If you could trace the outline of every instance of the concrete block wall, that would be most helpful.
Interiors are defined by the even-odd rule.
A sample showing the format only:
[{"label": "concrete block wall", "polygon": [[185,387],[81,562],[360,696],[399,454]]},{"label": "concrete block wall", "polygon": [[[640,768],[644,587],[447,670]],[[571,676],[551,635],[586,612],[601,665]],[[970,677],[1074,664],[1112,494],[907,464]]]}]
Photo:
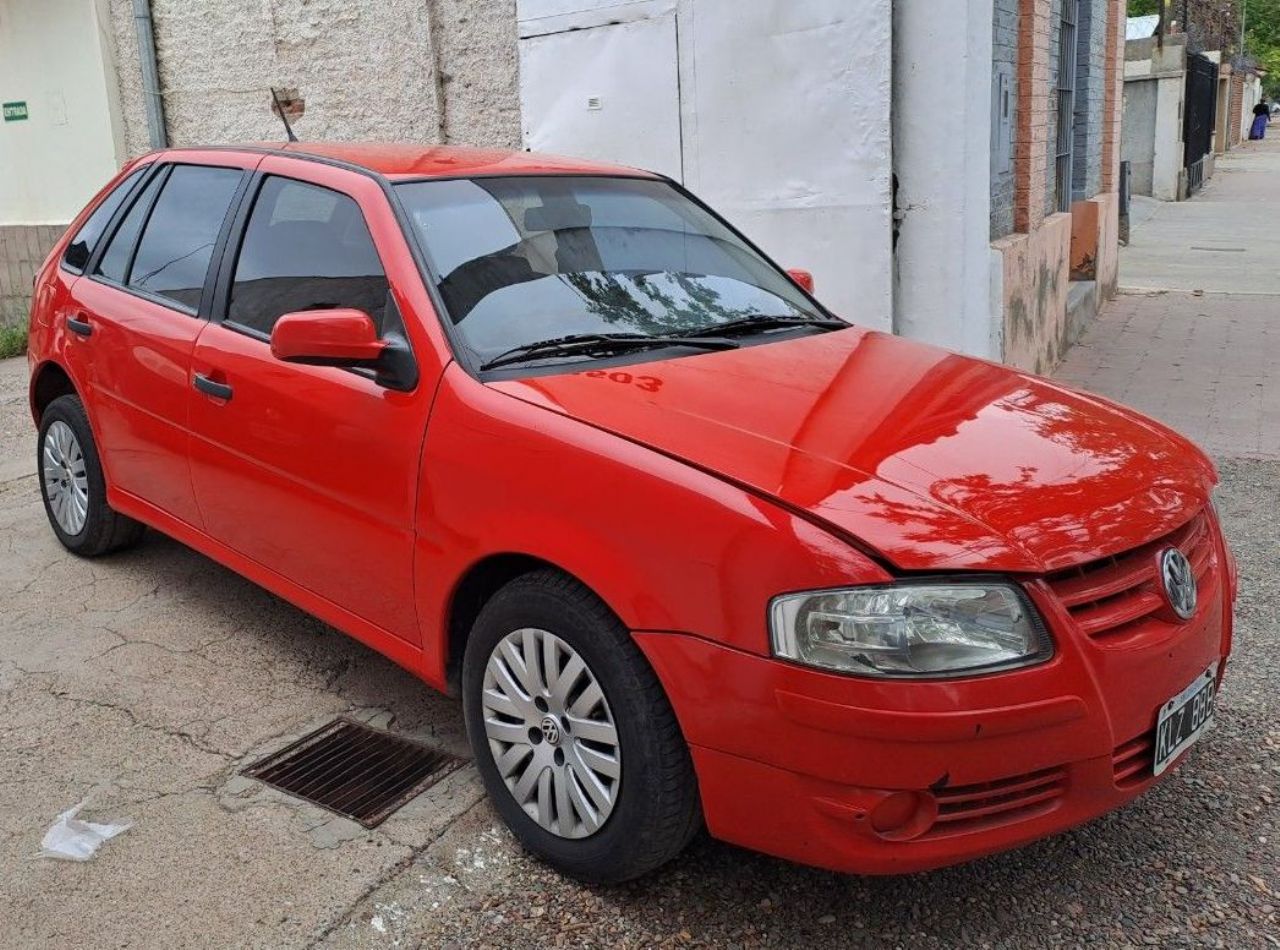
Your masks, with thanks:
[{"label": "concrete block wall", "polygon": [[0,225],[0,327],[25,323],[28,315],[32,285],[35,274],[51,248],[65,230],[62,225]]},{"label": "concrete block wall", "polygon": [[[993,35],[993,66],[1007,66],[1012,76],[1009,92],[1013,103],[1013,119],[1016,141],[1019,107],[1018,63],[1019,19],[1019,0],[994,0]],[[1006,170],[993,170],[991,194],[990,235],[993,241],[1014,231],[1015,188],[1015,165],[1011,163]]]}]

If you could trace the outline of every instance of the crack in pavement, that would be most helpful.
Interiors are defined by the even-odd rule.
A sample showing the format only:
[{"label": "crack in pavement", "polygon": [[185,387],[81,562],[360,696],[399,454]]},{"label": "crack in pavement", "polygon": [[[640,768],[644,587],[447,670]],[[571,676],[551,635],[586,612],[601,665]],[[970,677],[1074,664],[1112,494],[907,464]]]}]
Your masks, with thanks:
[{"label": "crack in pavement", "polygon": [[333,921],[317,934],[307,946],[312,950],[318,947],[341,928],[349,924],[356,916],[364,902],[386,885],[392,882],[411,867],[422,855],[433,847],[451,830],[454,825],[462,821],[478,808],[486,804],[487,799],[481,798],[446,822],[432,835],[430,839],[419,846],[407,845],[410,853],[401,860],[388,868],[371,882],[350,904],[345,914]]}]

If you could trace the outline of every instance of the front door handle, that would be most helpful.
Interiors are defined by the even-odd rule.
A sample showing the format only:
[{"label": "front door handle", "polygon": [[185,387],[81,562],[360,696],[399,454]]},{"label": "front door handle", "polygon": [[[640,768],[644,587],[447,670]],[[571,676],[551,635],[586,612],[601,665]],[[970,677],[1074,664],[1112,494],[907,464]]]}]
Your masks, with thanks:
[{"label": "front door handle", "polygon": [[79,319],[85,315],[81,314],[76,317],[67,317],[66,322],[68,329],[80,336],[87,338],[92,334],[93,329],[90,323],[85,319]]},{"label": "front door handle", "polygon": [[234,391],[231,386],[216,381],[202,374],[196,373],[193,379],[193,383],[196,389],[207,395],[224,400],[231,400]]}]

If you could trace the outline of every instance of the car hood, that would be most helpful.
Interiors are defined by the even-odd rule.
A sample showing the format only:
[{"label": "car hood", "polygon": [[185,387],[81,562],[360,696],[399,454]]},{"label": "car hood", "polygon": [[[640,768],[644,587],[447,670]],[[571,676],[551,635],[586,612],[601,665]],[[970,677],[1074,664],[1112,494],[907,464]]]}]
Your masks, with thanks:
[{"label": "car hood", "polygon": [[865,544],[901,570],[1051,571],[1116,553],[1171,531],[1204,505],[1216,476],[1205,455],[1177,434],[1129,410],[1010,369],[883,333],[853,329],[675,359],[493,383],[500,390],[706,469],[819,520]]}]

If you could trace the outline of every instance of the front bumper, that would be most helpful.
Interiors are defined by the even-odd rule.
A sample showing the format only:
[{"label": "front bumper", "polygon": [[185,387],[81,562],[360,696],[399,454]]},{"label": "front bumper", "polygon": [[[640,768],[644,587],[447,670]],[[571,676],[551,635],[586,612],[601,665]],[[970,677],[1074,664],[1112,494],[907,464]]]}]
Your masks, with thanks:
[{"label": "front bumper", "polygon": [[1059,651],[1049,663],[1021,671],[956,681],[876,681],[828,674],[680,634],[636,633],[636,640],[662,680],[690,745],[709,829],[715,837],[765,853],[842,872],[884,874],[926,870],[1005,850],[1072,827],[1129,802],[1152,785],[1152,742],[1158,708],[1215,662],[1222,672],[1230,645],[1230,593],[1216,582],[1195,619],[1159,641],[1114,648],[1055,633]]}]

